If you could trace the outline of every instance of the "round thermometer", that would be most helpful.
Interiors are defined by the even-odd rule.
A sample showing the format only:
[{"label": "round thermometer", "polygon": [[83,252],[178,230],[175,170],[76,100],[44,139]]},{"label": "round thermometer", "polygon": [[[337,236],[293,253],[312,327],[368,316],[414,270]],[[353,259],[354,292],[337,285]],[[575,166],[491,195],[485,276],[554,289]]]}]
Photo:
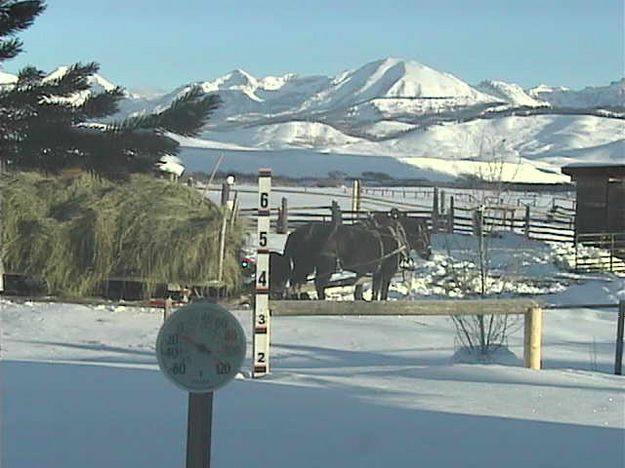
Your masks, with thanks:
[{"label": "round thermometer", "polygon": [[157,336],[156,351],[159,367],[168,379],[177,386],[187,391],[197,393],[209,392],[226,384],[239,372],[246,353],[246,340],[244,332],[238,320],[228,310],[217,304],[205,302],[197,302],[182,307],[173,313],[162,325]]}]

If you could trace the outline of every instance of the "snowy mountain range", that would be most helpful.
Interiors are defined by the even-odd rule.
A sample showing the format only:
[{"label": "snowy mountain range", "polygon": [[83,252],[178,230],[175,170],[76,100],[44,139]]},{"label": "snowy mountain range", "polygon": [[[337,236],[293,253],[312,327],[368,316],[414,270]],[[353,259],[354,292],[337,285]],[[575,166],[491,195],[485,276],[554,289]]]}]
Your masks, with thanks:
[{"label": "snowy mountain range", "polygon": [[[208,93],[219,93],[223,102],[198,139],[179,138],[185,149],[182,155],[191,169],[210,171],[218,154],[225,154],[221,169],[254,173],[257,166],[271,165],[275,172],[287,175],[323,175],[338,170],[354,176],[373,169],[397,177],[452,178],[459,175],[484,174],[484,165],[508,165],[509,178],[520,181],[555,182],[566,180],[560,173],[560,166],[574,162],[621,162],[625,160],[625,78],[601,87],[588,87],[577,91],[561,87],[542,85],[527,90],[516,84],[490,80],[472,86],[452,74],[438,71],[414,61],[390,58],[372,62],[332,77],[290,74],[258,78],[242,70],[235,70],[216,79],[186,84],[166,94],[147,97],[128,93],[117,118],[141,112],[160,111],[195,84]],[[93,76],[93,87],[99,91],[115,86],[100,76]],[[14,81],[12,75],[0,73],[0,84]]]}]

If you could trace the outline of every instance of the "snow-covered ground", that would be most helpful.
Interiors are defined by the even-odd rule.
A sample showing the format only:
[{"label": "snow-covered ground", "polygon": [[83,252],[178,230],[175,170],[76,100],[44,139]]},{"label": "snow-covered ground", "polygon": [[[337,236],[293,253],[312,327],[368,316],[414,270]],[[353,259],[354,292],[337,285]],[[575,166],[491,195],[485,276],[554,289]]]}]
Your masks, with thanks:
[{"label": "snow-covered ground", "polygon": [[[625,378],[613,375],[617,309],[593,310],[578,307],[568,310],[545,310],[543,371],[531,371],[522,366],[522,321],[512,327],[506,354],[488,364],[461,364],[454,357],[460,347],[449,317],[274,317],[272,331],[272,374],[261,380],[251,380],[249,357],[238,379],[216,393],[213,432],[213,467],[311,468],[326,467],[542,467],[585,468],[589,466],[615,468],[625,464]],[[156,309],[1,301],[2,468],[57,467],[61,468],[176,467],[184,465],[187,395],[170,384],[158,371],[153,348],[163,312]],[[625,296],[625,278],[607,274],[573,275],[558,268],[559,248],[506,234],[491,241],[492,291],[508,296],[533,297],[550,304],[614,303]],[[469,284],[474,267],[475,241],[468,237],[436,235],[432,260],[418,264],[414,280],[395,282],[392,297],[414,299],[461,295],[445,279],[451,271]],[[233,310],[242,323],[251,348],[251,311]],[[336,298],[344,298],[348,291],[335,291]]]}]

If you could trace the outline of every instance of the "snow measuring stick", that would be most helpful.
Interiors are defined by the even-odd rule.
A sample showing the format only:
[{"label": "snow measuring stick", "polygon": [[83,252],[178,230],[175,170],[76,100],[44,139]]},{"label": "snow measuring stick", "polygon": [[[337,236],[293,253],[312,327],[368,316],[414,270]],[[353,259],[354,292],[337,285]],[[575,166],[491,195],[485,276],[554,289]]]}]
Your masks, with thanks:
[{"label": "snow measuring stick", "polygon": [[258,186],[257,238],[258,242],[256,264],[255,296],[254,307],[253,342],[253,368],[252,377],[257,378],[266,375],[269,371],[270,322],[269,300],[269,248],[270,214],[271,169],[259,169]]}]

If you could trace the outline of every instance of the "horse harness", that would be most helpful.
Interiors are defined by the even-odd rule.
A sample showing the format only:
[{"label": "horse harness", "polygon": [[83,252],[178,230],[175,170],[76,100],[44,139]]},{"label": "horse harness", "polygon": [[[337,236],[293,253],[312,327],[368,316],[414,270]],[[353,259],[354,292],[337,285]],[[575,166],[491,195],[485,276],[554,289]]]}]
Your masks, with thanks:
[{"label": "horse harness", "polygon": [[[387,225],[380,223],[376,218],[369,218],[362,224],[369,229],[376,237],[379,244],[381,256],[377,260],[377,265],[373,273],[379,272],[383,263],[386,259],[398,254],[402,255],[399,262],[400,267],[403,263],[407,263],[411,260],[407,252],[411,251],[407,239],[407,235],[401,223],[397,221],[394,225],[388,224]],[[385,254],[384,238],[391,238],[396,241],[397,248]],[[337,258],[338,271],[342,270],[339,259]],[[351,266],[361,266],[373,263],[367,262],[365,263]],[[390,235],[386,235],[382,232],[387,229]]]}]

